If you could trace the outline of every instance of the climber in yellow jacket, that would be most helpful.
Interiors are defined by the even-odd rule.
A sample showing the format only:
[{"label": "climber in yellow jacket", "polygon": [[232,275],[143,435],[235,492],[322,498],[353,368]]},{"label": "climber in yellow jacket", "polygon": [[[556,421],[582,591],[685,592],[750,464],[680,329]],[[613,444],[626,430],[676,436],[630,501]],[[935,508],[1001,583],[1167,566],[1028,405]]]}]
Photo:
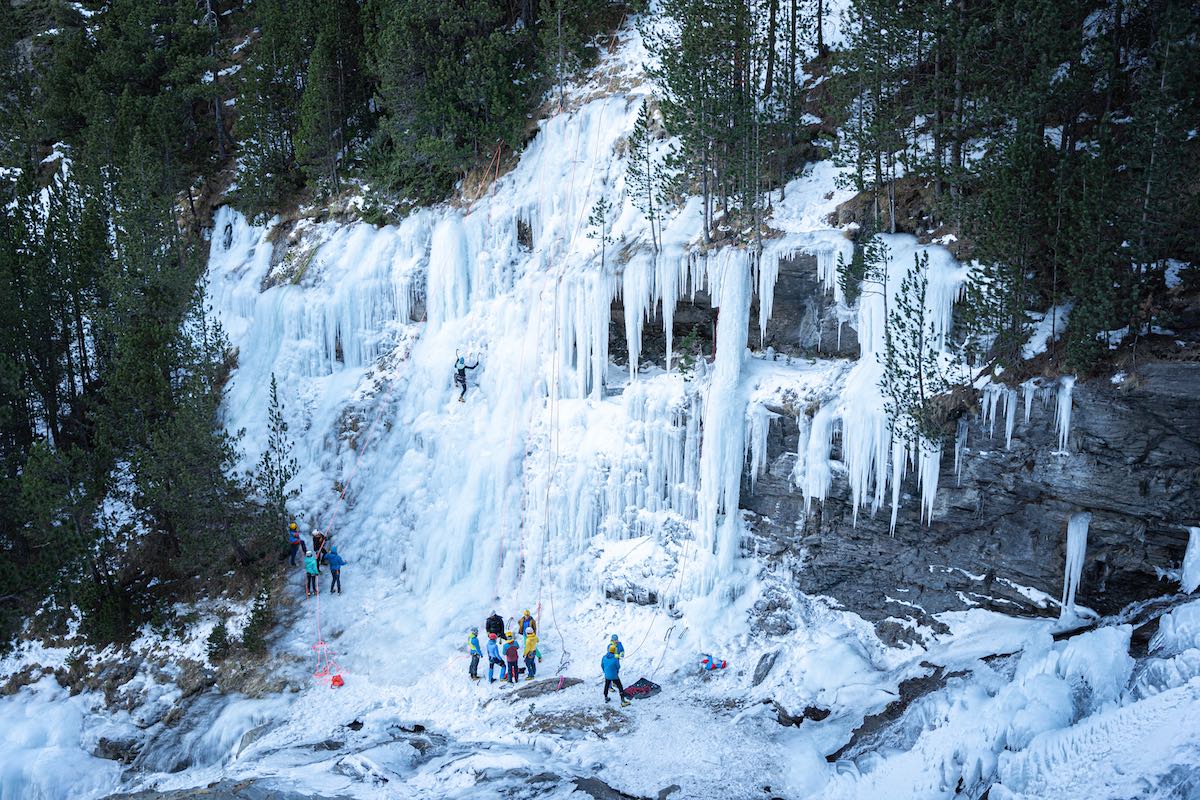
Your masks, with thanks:
[{"label": "climber in yellow jacket", "polygon": [[541,661],[542,656],[538,647],[538,638],[536,633],[530,632],[525,635],[524,644],[524,659],[526,667],[526,681],[533,680],[536,674],[537,669],[536,664]]}]

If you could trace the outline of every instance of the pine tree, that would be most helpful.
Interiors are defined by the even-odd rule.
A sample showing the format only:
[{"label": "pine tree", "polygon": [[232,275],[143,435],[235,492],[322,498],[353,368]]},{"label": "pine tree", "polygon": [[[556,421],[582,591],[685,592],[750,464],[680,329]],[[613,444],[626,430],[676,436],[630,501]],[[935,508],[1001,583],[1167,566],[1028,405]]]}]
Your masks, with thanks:
[{"label": "pine tree", "polygon": [[632,132],[629,139],[627,176],[628,192],[631,202],[644,216],[650,227],[652,245],[656,251],[660,249],[661,222],[664,188],[664,165],[655,152],[655,141],[651,134],[652,118],[649,104],[643,100]]},{"label": "pine tree", "polygon": [[323,33],[319,36],[308,65],[304,91],[300,101],[298,130],[296,136],[296,156],[310,182],[322,185],[334,194],[341,192],[338,177],[338,163],[343,144],[343,125],[338,113],[330,38]]},{"label": "pine tree", "polygon": [[268,432],[267,447],[261,455],[254,476],[256,487],[266,502],[269,528],[274,531],[283,531],[288,519],[287,502],[299,495],[299,488],[288,488],[299,471],[299,465],[293,454],[294,445],[287,433],[288,426],[284,414],[285,409],[279,396],[276,378],[272,373],[270,388],[268,412]]},{"label": "pine tree", "polygon": [[933,401],[948,391],[951,385],[942,367],[940,358],[941,344],[927,308],[928,253],[914,256],[914,264],[906,272],[895,298],[895,306],[887,312],[885,335],[884,371],[881,383],[885,408],[894,434],[901,441],[939,443],[949,434],[945,420],[941,418]]},{"label": "pine tree", "polygon": [[616,240],[610,235],[611,223],[612,203],[602,196],[597,201],[594,205],[589,216],[588,223],[587,238],[599,240],[601,248],[601,268],[603,269],[606,263],[606,246]]}]

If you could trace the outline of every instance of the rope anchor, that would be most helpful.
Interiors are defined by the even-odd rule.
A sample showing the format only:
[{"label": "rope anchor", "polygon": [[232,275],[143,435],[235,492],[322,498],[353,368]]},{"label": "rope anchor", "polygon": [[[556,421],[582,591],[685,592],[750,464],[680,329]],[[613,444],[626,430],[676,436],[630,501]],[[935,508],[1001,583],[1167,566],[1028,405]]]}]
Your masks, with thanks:
[{"label": "rope anchor", "polygon": [[323,683],[328,683],[331,688],[339,687],[344,685],[344,681],[340,673],[340,668],[335,659],[335,652],[330,644],[322,640],[311,646],[316,655],[316,668],[313,674],[314,679]]}]

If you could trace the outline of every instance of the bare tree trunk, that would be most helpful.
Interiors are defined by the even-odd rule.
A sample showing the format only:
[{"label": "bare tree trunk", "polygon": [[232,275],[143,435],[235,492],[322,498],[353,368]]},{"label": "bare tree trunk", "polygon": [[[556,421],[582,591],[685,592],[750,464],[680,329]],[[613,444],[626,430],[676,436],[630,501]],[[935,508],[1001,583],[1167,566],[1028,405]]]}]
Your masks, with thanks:
[{"label": "bare tree trunk", "polygon": [[817,0],[816,7],[816,32],[817,52],[818,56],[822,56],[826,55],[827,51],[823,35],[824,0]]},{"label": "bare tree trunk", "polygon": [[768,97],[772,94],[775,68],[776,25],[778,0],[770,0],[769,5],[768,32],[766,60],[766,73],[763,92],[764,97]]}]

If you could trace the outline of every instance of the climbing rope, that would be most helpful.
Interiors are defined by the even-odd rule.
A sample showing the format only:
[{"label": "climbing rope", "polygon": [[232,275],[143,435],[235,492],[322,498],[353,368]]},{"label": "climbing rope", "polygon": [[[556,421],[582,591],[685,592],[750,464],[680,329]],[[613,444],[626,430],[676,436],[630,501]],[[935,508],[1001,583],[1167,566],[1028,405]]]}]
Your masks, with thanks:
[{"label": "climbing rope", "polygon": [[[359,451],[352,470],[329,511],[321,530],[327,543],[331,541],[334,523],[365,456],[374,439],[374,433],[385,412],[391,405],[398,381],[394,379],[390,382],[387,396],[377,411],[364,439],[363,447]],[[321,624],[320,588],[318,582],[315,606],[315,642],[312,646],[315,655],[316,665],[313,675],[314,679],[328,683],[332,687],[344,685],[336,659],[336,652],[329,643],[323,639]]]}]

